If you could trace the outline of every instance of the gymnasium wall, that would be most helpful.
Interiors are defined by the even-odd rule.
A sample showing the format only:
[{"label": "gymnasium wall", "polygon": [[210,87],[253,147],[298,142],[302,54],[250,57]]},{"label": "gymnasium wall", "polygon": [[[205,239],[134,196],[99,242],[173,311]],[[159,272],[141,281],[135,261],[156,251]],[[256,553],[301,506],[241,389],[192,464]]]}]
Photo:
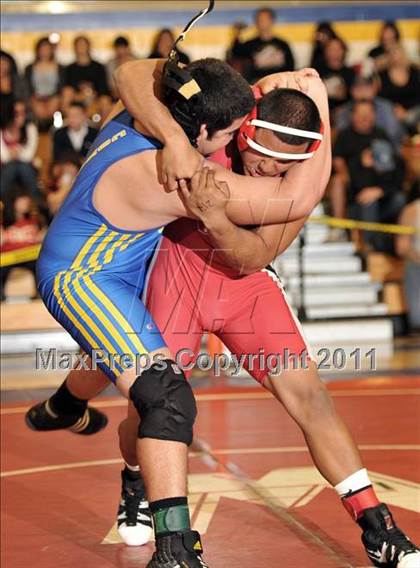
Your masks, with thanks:
[{"label": "gymnasium wall", "polygon": [[[381,22],[388,19],[398,20],[406,48],[414,62],[419,60],[418,44],[420,35],[420,4],[415,2],[235,2],[224,2],[219,0],[216,4],[216,10],[201,21],[199,25],[191,31],[183,48],[192,58],[211,56],[223,58],[231,41],[231,27],[234,22],[241,21],[252,25],[255,8],[262,5],[268,5],[275,9],[277,19],[276,32],[290,43],[299,67],[307,66],[309,58],[315,22],[330,20],[338,33],[350,46],[348,63],[352,64],[362,62],[369,48],[376,44]],[[138,56],[144,56],[149,53],[154,34],[159,27],[170,27],[178,32],[205,2],[146,2],[8,2],[2,1],[1,36],[1,48],[12,53],[22,67],[33,60],[33,47],[38,37],[57,31],[61,37],[58,58],[63,64],[72,61],[72,39],[79,34],[87,34],[92,41],[94,57],[105,62],[111,54],[111,44],[116,35],[125,35],[129,37]],[[243,35],[244,39],[251,37],[255,30],[250,26]]]}]

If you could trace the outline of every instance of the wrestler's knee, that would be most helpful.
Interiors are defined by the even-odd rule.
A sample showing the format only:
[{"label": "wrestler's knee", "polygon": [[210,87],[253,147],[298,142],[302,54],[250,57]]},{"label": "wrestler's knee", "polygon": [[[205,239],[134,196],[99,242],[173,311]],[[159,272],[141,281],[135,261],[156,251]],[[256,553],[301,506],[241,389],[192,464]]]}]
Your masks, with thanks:
[{"label": "wrestler's knee", "polygon": [[139,438],[150,438],[177,441],[190,445],[193,437],[193,427],[197,412],[195,400],[192,390],[183,373],[171,359],[163,359],[144,371],[135,381],[130,389],[130,397],[141,418],[138,434]]},{"label": "wrestler's knee", "polygon": [[308,389],[303,398],[303,404],[306,408],[307,413],[313,415],[324,415],[333,409],[333,405],[331,397],[324,383],[320,380]]}]

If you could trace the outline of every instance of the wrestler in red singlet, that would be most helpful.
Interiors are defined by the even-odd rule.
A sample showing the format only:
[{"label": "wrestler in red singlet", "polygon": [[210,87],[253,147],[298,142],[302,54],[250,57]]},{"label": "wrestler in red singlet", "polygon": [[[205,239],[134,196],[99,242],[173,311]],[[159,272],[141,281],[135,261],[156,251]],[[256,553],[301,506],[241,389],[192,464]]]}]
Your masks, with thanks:
[{"label": "wrestler in red singlet", "polygon": [[[274,361],[266,360],[269,354],[279,355],[283,365],[288,364],[283,359],[305,363],[311,356],[300,325],[288,303],[285,293],[279,280],[273,271],[266,269],[247,275],[242,275],[219,261],[215,251],[206,236],[206,230],[199,221],[180,219],[166,228],[158,251],[151,266],[144,295],[146,304],[172,353],[176,354],[182,349],[190,349],[196,356],[192,358],[185,353],[179,361],[188,365],[198,354],[203,333],[211,332],[221,339],[228,349],[239,358],[243,354],[255,354],[256,358],[249,369],[250,356],[245,359],[244,366],[256,380],[262,383],[267,374],[267,370],[256,357],[263,352],[265,362],[273,365]],[[229,156],[230,152],[223,149],[210,158],[227,168],[232,169],[232,160]]]}]

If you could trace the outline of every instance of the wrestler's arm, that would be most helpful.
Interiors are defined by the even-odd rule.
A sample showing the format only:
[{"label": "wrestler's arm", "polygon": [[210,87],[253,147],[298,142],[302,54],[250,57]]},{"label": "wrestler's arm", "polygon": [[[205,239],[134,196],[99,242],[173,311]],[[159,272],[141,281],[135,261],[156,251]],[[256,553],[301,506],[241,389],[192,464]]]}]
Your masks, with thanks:
[{"label": "wrestler's arm", "polygon": [[[189,144],[188,139],[180,126],[176,122],[167,108],[162,101],[162,82],[163,70],[166,60],[162,59],[145,59],[141,60],[130,61],[119,66],[114,73],[114,79],[118,88],[122,102],[132,116],[138,121],[139,125],[145,129],[154,137],[166,145],[174,145],[178,153],[176,157],[180,155],[180,147],[176,148],[177,144]],[[314,69],[304,69],[296,72],[277,73],[269,75],[256,84],[264,94],[278,87],[296,88],[307,92],[308,88],[307,83],[307,78],[319,76]]]},{"label": "wrestler's arm", "polygon": [[226,215],[226,207],[229,202],[229,191],[228,186],[215,180],[214,173],[207,170],[208,174],[203,173],[194,177],[188,190],[186,182],[182,180],[180,191],[188,214],[198,217],[207,229],[207,236],[216,252],[219,261],[232,267],[237,271],[243,274],[252,273],[262,268],[287,249],[295,238],[305,222],[307,217],[290,222],[264,226],[253,229],[245,229],[234,224]]},{"label": "wrestler's arm", "polygon": [[259,271],[270,263],[287,249],[295,239],[308,218],[306,217],[292,222],[263,226],[256,229],[248,230],[238,227],[229,221],[231,226],[210,224],[209,237],[215,251],[216,256],[219,261],[232,267],[242,274],[249,274]]},{"label": "wrestler's arm", "polygon": [[145,59],[128,62],[118,67],[114,74],[115,79],[123,104],[130,114],[136,119],[139,129],[155,138],[164,144],[160,162],[161,177],[169,190],[177,189],[176,179],[190,179],[203,162],[203,158],[191,145],[189,140],[182,129],[173,118],[168,109],[162,102],[162,77],[165,60]]},{"label": "wrestler's arm", "polygon": [[[313,81],[306,77],[307,85],[310,89],[310,94],[316,101],[325,127],[322,153],[320,148],[315,157],[306,163],[306,169],[310,169],[311,181],[304,187],[313,189],[309,195],[311,199],[302,217],[295,219],[293,209],[297,206],[290,201],[288,222],[284,223],[262,226],[251,231],[237,226],[230,220],[226,213],[227,197],[221,185],[212,189],[210,182],[208,187],[195,183],[191,187],[192,193],[197,199],[193,212],[204,224],[208,230],[208,235],[222,262],[231,266],[243,273],[251,273],[262,268],[287,249],[293,241],[304,224],[309,213],[322,196],[329,178],[331,163],[330,154],[331,150],[327,95],[323,86],[319,80]],[[281,181],[283,190],[290,183],[291,171],[288,171],[285,179]],[[263,182],[263,178],[246,178],[250,183]],[[217,176],[218,180],[223,176],[224,172],[220,169]],[[279,181],[268,178],[269,183],[273,184]],[[301,183],[294,178],[295,188]],[[184,190],[184,196],[188,202],[189,195]],[[253,203],[249,210],[252,214],[255,208]],[[260,197],[259,188],[256,188],[257,196]],[[213,207],[208,207],[209,203],[213,203]],[[284,207],[287,208],[288,204],[284,202]]]},{"label": "wrestler's arm", "polygon": [[[311,85],[308,94],[314,99],[317,104],[324,122],[325,131],[325,138],[313,158],[302,163],[296,164],[283,179],[275,178],[256,178],[238,175],[208,161],[208,167],[212,168],[219,182],[227,184],[230,190],[230,200],[226,207],[227,216],[230,221],[238,225],[268,225],[296,221],[308,215],[321,198],[330,175],[331,161],[330,133],[328,111],[324,87],[319,79],[310,80]],[[187,198],[187,202],[180,199],[178,193],[170,193],[165,196],[164,203],[160,202],[159,208],[165,207],[165,215],[174,217],[190,216],[197,218],[191,211],[191,205],[188,200],[192,201],[196,198],[193,193]],[[191,181],[194,183],[194,178],[200,177],[201,173],[194,175]],[[144,200],[139,205],[144,208]]]},{"label": "wrestler's arm", "polygon": [[216,182],[213,171],[205,170],[198,176],[193,177],[189,189],[185,180],[180,180],[180,188],[178,193],[182,198],[187,216],[199,218],[207,229],[206,238],[211,244],[215,252],[216,258],[220,263],[233,267],[238,273],[249,274],[259,270],[268,264],[288,247],[297,235],[307,218],[287,223],[263,226],[254,229],[238,227],[226,216],[226,207],[229,202],[229,189],[227,185]]},{"label": "wrestler's arm", "polygon": [[167,107],[161,102],[162,96],[161,82],[165,60],[159,59],[144,59],[126,62],[117,68],[114,75],[120,94],[121,100],[128,112],[138,121],[140,126],[149,132],[156,138],[163,143],[184,139],[189,141],[182,129],[172,117]]},{"label": "wrestler's arm", "polygon": [[[178,188],[177,179],[190,179],[202,163],[202,157],[191,145],[183,130],[176,122],[162,101],[162,77],[165,60],[154,60],[146,59],[128,62],[118,67],[114,74],[114,78],[120,94],[122,102],[132,116],[136,119],[141,130],[161,141],[164,145],[159,166],[161,177],[168,189],[173,190]],[[257,83],[264,94],[278,87],[298,88],[309,94],[309,79],[318,76],[314,69],[304,69],[297,72],[271,74]]]}]

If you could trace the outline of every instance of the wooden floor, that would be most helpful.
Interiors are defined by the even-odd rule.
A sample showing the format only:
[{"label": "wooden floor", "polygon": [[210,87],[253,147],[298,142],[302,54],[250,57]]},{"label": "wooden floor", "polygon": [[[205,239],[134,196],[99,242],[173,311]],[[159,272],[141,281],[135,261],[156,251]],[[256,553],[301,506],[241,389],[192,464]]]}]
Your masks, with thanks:
[{"label": "wooden floor", "polygon": [[[275,400],[261,389],[225,387],[198,388],[199,413],[194,444],[190,456],[190,500],[194,526],[204,534],[205,556],[211,568],[310,568],[367,567],[369,563],[360,544],[360,532],[340,504],[335,493],[320,476],[313,466],[301,433]],[[107,429],[90,439],[64,432],[34,433],[26,428],[22,417],[29,404],[11,400],[2,406],[2,488],[3,492],[2,543],[2,566],[9,568],[109,568],[143,568],[153,552],[152,543],[140,548],[128,548],[120,542],[113,524],[119,498],[121,464],[117,446],[117,425],[123,417],[125,402],[117,397],[96,401],[111,419]],[[388,377],[330,382],[329,386],[339,411],[352,430],[380,497],[391,506],[398,523],[413,537],[420,534],[420,421],[420,377]]]}]

